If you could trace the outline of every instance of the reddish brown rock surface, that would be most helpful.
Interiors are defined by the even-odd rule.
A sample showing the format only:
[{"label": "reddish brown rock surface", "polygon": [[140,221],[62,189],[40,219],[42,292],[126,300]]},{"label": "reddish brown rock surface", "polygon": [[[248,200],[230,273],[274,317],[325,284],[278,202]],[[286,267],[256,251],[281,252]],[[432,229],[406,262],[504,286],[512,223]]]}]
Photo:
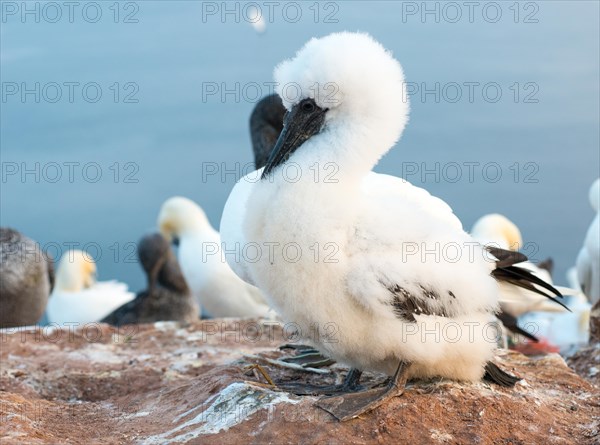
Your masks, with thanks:
[{"label": "reddish brown rock surface", "polygon": [[[525,444],[600,444],[600,390],[568,368],[560,357],[554,354],[538,359],[529,359],[517,353],[503,353],[498,362],[524,379],[514,388],[506,389],[484,383],[465,384],[443,381],[410,383],[404,394],[361,418],[341,424],[314,405],[316,398],[295,396],[269,389],[259,372],[243,369],[248,364],[261,363],[274,380],[332,382],[345,372],[336,366],[327,374],[307,373],[275,366],[249,355],[275,358],[283,354],[276,347],[286,341],[280,328],[270,329],[256,323],[215,320],[182,327],[170,323],[117,330],[101,324],[78,331],[28,331],[2,335],[0,342],[0,440],[7,444],[115,444],[226,443],[286,444],[409,443],[413,445],[434,443]],[[370,380],[381,377],[366,375]]]}]

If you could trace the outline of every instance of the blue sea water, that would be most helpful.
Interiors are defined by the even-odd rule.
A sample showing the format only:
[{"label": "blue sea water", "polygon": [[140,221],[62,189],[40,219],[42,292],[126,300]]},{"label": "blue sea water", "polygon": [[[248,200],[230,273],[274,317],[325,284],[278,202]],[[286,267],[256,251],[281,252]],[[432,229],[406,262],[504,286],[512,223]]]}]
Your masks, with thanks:
[{"label": "blue sea water", "polygon": [[188,196],[202,205],[214,226],[218,226],[223,205],[237,177],[245,171],[252,159],[247,121],[257,97],[270,93],[273,66],[296,51],[308,38],[342,30],[370,32],[402,62],[411,93],[411,118],[402,139],[375,170],[404,177],[447,201],[468,228],[484,213],[503,212],[521,228],[530,255],[539,261],[550,255],[555,259],[557,282],[564,283],[564,273],[573,263],[593,215],[587,199],[587,190],[599,173],[600,120],[599,109],[599,3],[595,1],[466,2],[255,2],[266,21],[266,32],[257,34],[249,22],[248,3],[179,1],[76,2],[71,11],[66,3],[27,2],[3,2],[0,36],[2,97],[0,101],[2,178],[0,196],[0,225],[15,227],[38,241],[55,257],[70,246],[84,247],[98,260],[99,278],[125,280],[134,291],[145,285],[132,243],[154,227],[160,203],[172,195]]}]

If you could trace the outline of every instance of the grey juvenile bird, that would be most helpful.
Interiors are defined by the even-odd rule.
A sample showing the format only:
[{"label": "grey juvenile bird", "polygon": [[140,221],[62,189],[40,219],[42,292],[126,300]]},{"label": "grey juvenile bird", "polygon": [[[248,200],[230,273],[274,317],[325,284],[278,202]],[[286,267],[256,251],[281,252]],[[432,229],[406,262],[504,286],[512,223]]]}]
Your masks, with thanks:
[{"label": "grey juvenile bird", "polygon": [[36,242],[15,230],[8,228],[0,228],[0,327],[5,328],[32,325],[38,322],[44,313],[54,282],[54,272],[52,260],[44,254]]},{"label": "grey juvenile bird", "polygon": [[100,321],[117,326],[126,324],[149,323],[159,321],[174,321],[191,322],[198,319],[199,307],[190,291],[168,242],[161,234],[155,233],[143,237],[138,244],[138,256],[148,280],[148,288],[137,294],[136,298],[120,307]]}]

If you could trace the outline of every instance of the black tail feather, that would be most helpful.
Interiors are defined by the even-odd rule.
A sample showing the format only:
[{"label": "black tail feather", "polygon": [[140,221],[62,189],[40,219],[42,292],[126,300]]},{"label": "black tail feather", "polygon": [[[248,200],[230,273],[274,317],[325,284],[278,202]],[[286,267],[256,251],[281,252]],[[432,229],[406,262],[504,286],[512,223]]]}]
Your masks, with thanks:
[{"label": "black tail feather", "polygon": [[502,268],[510,266],[527,261],[528,259],[525,255],[519,252],[503,249],[497,247],[489,246],[485,246],[486,250],[492,254],[497,260],[496,264],[498,268]]},{"label": "black tail feather", "polygon": [[487,362],[485,369],[485,373],[483,379],[501,386],[507,387],[511,387],[515,385],[521,379],[504,371],[492,362]]},{"label": "black tail feather", "polygon": [[505,271],[516,278],[520,278],[526,281],[539,286],[549,291],[558,297],[562,298],[563,297],[561,293],[551,285],[538,277],[528,270],[517,266],[511,266],[500,269]]},{"label": "black tail feather", "polygon": [[[567,310],[571,311],[564,303],[550,295],[535,287],[532,282],[534,280],[528,281],[532,277],[538,278],[524,269],[513,266],[509,266],[512,270],[508,271],[507,268],[501,269],[495,269],[491,274],[499,281],[505,281],[517,286],[541,295],[561,306]],[[546,283],[549,286],[553,288],[556,293],[562,298],[562,294],[551,286]],[[513,269],[518,269],[527,273],[528,274],[521,273],[517,273]]]},{"label": "black tail feather", "polygon": [[496,269],[491,273],[497,281],[504,281],[541,295],[553,301],[557,304],[570,311],[568,307],[556,298],[549,294],[543,291],[543,288],[560,298],[564,298],[562,294],[550,284],[536,276],[528,270],[514,265],[522,262],[527,261],[527,257],[520,253],[489,246],[485,247],[492,255],[498,259],[496,263]]},{"label": "black tail feather", "polygon": [[498,318],[507,329],[514,333],[519,334],[537,343],[539,340],[536,336],[528,332],[522,328],[518,326],[517,322],[517,318],[505,312],[500,312],[497,316]]}]

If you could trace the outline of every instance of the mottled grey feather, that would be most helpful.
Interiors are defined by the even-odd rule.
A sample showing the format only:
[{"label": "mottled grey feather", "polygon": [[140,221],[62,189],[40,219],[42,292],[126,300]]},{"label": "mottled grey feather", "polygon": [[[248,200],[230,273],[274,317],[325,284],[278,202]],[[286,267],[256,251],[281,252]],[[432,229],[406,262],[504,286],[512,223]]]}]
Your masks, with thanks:
[{"label": "mottled grey feather", "polygon": [[51,261],[36,242],[15,230],[8,228],[0,228],[0,327],[16,327],[36,324],[44,313],[53,284],[54,273]]}]

